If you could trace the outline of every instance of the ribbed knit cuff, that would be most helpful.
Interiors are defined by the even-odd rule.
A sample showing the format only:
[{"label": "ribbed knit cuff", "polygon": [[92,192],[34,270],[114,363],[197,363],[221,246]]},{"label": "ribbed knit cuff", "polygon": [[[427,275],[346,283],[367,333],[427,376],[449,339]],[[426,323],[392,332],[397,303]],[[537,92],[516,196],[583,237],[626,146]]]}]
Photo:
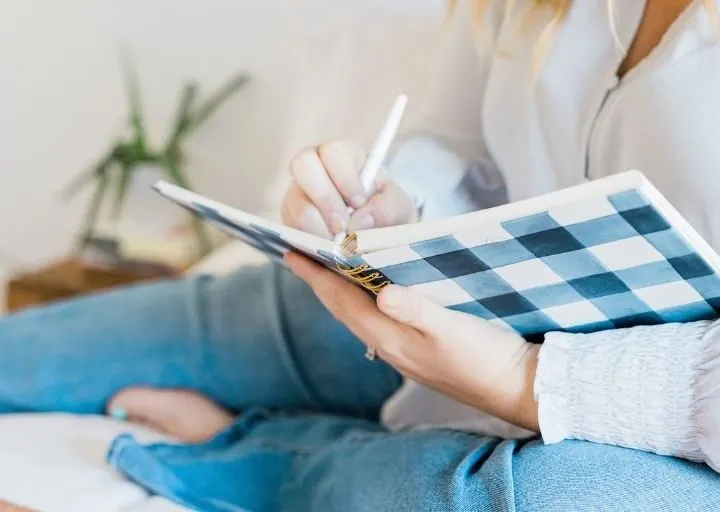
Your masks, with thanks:
[{"label": "ribbed knit cuff", "polygon": [[540,351],[534,390],[539,409],[539,424],[544,441],[549,444],[568,439],[579,439],[637,449],[699,461],[704,459],[697,442],[696,413],[696,384],[708,341],[705,335],[710,328],[711,322],[696,322],[687,324],[675,324],[608,331],[591,334],[548,333]]}]

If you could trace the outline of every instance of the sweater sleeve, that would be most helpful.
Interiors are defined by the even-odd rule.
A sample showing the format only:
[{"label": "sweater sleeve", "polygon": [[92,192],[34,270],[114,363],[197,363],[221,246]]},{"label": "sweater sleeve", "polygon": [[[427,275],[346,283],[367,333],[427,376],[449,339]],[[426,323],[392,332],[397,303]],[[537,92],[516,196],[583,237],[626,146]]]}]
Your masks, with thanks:
[{"label": "sweater sleeve", "polygon": [[549,333],[540,351],[534,390],[539,409],[540,430],[545,443],[549,444],[568,439],[577,439],[632,448],[706,463],[720,472],[720,322],[699,321],[691,323],[641,327],[588,334]]}]

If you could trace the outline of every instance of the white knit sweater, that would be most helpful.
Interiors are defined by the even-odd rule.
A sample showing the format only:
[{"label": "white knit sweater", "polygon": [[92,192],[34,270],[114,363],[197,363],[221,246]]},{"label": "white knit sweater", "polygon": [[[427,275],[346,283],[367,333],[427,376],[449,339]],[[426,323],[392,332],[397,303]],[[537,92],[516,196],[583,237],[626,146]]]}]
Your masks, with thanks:
[{"label": "white knit sweater", "polygon": [[[399,180],[414,192],[426,195],[428,215],[453,214],[529,197],[629,169],[641,169],[716,249],[720,248],[720,207],[716,201],[720,183],[720,159],[718,123],[720,116],[720,47],[707,14],[696,1],[672,26],[658,47],[621,81],[615,75],[624,57],[612,34],[604,1],[573,2],[570,14],[556,34],[538,77],[533,78],[533,48],[546,19],[522,28],[522,9],[509,13],[496,1],[491,4],[484,37],[473,40],[467,16],[458,16],[424,118],[397,153],[392,166]],[[542,436],[547,444],[574,438],[640,449],[706,462],[720,470],[720,323],[700,322],[620,330],[587,335],[549,333],[541,350],[535,387]],[[449,426],[509,437],[529,434],[408,381],[384,408],[383,419],[388,427]],[[617,1],[616,31],[623,46],[628,47],[641,21],[645,0]],[[432,172],[418,177],[418,154]],[[439,142],[417,144],[426,135]],[[416,188],[422,182],[428,190]]]}]

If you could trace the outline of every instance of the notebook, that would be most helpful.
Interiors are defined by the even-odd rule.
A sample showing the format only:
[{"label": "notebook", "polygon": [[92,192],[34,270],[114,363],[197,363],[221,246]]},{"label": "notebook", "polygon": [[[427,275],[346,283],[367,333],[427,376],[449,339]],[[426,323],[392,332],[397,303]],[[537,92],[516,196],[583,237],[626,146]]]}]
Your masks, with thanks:
[{"label": "notebook", "polygon": [[640,171],[630,171],[541,196],[468,214],[435,221],[349,233],[341,245],[243,212],[166,182],[154,185],[159,193],[236,238],[280,261],[287,251],[298,252],[343,275],[374,294],[390,283],[413,288],[445,307],[481,317],[498,326],[514,330],[531,340],[551,331],[582,332],[674,322],[685,322],[718,317],[720,310],[720,258]]}]

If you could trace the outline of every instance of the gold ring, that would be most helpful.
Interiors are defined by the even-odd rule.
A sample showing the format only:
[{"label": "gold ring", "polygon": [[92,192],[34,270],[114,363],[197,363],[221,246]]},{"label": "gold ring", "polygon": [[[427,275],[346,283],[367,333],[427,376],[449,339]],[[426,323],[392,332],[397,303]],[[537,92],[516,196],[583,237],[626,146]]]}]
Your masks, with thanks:
[{"label": "gold ring", "polygon": [[377,353],[375,349],[371,347],[368,347],[365,354],[365,358],[370,361],[375,361],[377,358]]}]

